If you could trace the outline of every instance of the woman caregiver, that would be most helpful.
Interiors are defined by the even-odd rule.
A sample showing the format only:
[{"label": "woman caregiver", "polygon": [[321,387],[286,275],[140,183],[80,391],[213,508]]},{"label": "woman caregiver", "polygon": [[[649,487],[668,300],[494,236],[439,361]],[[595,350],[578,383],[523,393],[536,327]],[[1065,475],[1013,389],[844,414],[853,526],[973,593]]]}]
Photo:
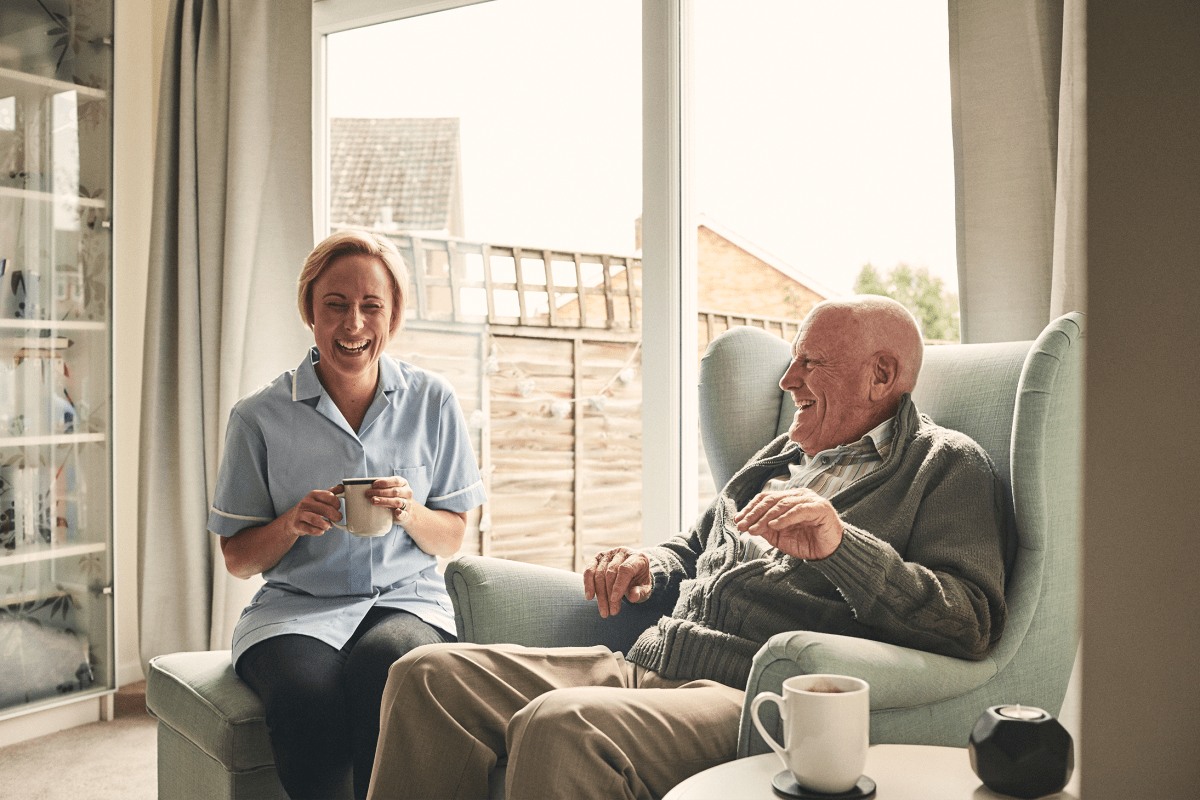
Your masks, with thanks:
[{"label": "woman caregiver", "polygon": [[[231,414],[208,528],[218,535],[227,570],[240,579],[263,573],[265,584],[242,614],[233,634],[232,657],[237,674],[262,698],[279,778],[292,799],[344,797],[352,773],[354,796],[366,797],[377,739],[381,698],[390,664],[415,646],[454,640],[453,610],[434,557],[455,554],[463,541],[467,512],[483,503],[485,495],[463,416],[451,386],[443,378],[387,356],[384,350],[403,322],[408,271],[396,247],[384,237],[361,231],[343,231],[326,238],[309,256],[299,277],[299,309],[316,342],[297,367],[238,401]],[[342,518],[338,493],[344,478],[378,477],[367,491],[369,502],[392,509],[392,530],[378,538],[360,538],[331,525]]]}]

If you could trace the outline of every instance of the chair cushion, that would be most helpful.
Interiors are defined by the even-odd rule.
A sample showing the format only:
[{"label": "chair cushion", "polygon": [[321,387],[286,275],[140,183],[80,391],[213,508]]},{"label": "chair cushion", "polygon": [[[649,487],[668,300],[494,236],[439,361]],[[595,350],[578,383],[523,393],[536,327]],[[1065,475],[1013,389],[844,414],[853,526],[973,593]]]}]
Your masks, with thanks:
[{"label": "chair cushion", "polygon": [[1011,492],[1010,447],[1017,387],[1030,342],[1009,342],[969,345],[944,345],[927,347],[919,380],[912,397],[920,411],[928,415],[938,424],[967,434],[989,453],[1006,488]]},{"label": "chair cushion", "polygon": [[259,697],[234,673],[229,650],[219,651],[183,652],[155,657],[150,662],[146,691],[147,708],[161,723],[169,726],[232,772],[242,772],[275,765],[265,722],[265,712]]}]

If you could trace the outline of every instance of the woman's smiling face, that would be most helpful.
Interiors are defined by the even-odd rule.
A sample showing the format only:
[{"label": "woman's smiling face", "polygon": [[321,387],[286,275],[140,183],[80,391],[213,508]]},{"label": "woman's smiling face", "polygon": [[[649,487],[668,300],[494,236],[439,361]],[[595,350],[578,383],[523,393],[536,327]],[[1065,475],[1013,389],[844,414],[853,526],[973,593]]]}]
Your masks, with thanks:
[{"label": "woman's smiling face", "polygon": [[348,254],[335,259],[312,284],[312,312],[314,337],[321,356],[318,371],[323,381],[334,380],[352,381],[375,378],[378,359],[391,338],[391,322],[394,312],[392,275],[378,258],[363,254]]}]

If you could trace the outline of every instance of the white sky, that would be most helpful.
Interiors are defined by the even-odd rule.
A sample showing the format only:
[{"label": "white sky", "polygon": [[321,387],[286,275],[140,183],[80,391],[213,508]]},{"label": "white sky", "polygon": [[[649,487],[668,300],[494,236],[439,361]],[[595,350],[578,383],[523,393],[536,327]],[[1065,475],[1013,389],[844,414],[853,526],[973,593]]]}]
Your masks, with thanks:
[{"label": "white sky", "polygon": [[[695,0],[695,208],[836,291],[848,292],[862,265],[870,261],[885,271],[901,261],[927,268],[957,290],[946,10],[944,0],[813,2],[809,0]],[[328,112],[333,116],[414,117],[460,117],[466,238],[506,244],[614,253],[631,253],[641,201],[640,0],[499,0],[493,2],[330,36]]]}]

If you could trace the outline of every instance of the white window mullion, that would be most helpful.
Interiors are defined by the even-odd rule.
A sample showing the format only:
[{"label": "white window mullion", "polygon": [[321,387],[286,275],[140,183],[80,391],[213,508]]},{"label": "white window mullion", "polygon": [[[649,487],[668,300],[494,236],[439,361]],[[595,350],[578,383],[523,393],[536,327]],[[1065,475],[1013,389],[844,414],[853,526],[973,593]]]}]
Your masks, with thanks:
[{"label": "white window mullion", "polygon": [[321,30],[314,19],[312,34],[312,176],[313,198],[313,242],[321,242],[328,234],[329,205],[328,200],[329,171],[328,164],[328,135],[326,70],[327,52],[325,31]]},{"label": "white window mullion", "polygon": [[691,524],[694,518],[697,492],[697,367],[696,234],[691,192],[690,90],[691,70],[690,0],[643,0],[643,368],[643,543],[656,544]]}]

